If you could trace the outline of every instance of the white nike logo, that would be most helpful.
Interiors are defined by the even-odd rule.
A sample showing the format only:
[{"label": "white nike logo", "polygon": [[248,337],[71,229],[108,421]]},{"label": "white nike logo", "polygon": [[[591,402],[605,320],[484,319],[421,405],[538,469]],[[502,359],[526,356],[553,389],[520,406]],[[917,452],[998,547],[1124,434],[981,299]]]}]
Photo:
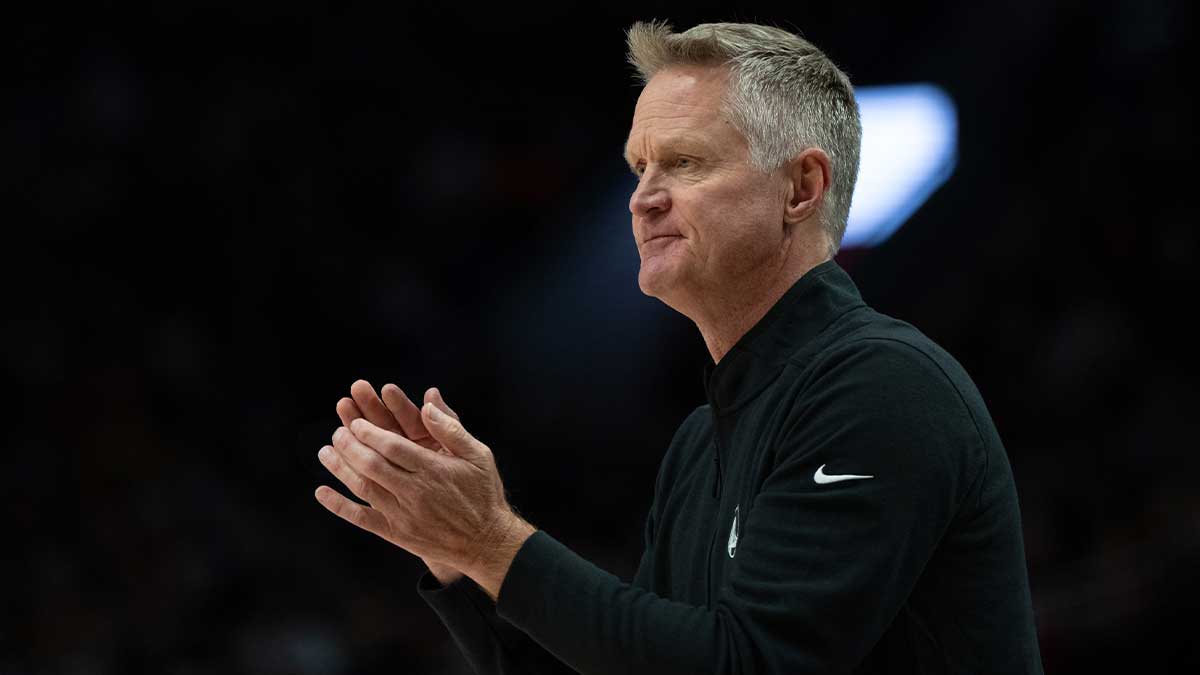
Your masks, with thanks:
[{"label": "white nike logo", "polygon": [[826,465],[822,464],[816,471],[813,476],[814,480],[817,484],[826,484],[849,480],[864,479],[869,479],[875,477],[871,475],[854,475],[850,474],[838,475],[830,475],[823,472]]}]

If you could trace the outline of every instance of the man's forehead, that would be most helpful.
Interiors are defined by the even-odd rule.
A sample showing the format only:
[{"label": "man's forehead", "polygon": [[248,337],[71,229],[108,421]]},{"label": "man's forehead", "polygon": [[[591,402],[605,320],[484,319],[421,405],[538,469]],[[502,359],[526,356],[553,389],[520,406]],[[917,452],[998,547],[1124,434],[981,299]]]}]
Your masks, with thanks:
[{"label": "man's forehead", "polygon": [[624,155],[628,161],[633,154],[640,154],[641,148],[674,147],[708,148],[720,139],[714,138],[728,130],[722,128],[725,117],[723,103],[729,72],[724,66],[670,66],[653,76],[643,89],[635,107],[630,130],[624,148]]},{"label": "man's forehead", "polygon": [[634,114],[635,119],[641,114],[651,111],[658,111],[669,114],[680,112],[684,109],[713,109],[719,104],[725,91],[727,78],[723,73],[711,68],[699,69],[693,68],[670,68],[660,72],[650,79],[641,92],[635,105]]},{"label": "man's forehead", "polygon": [[623,147],[624,155],[627,160],[632,156],[641,154],[643,146],[653,149],[663,148],[690,149],[702,150],[708,148],[711,144],[711,138],[701,130],[694,132],[681,130],[647,134],[632,130]]},{"label": "man's forehead", "polygon": [[716,114],[720,108],[726,91],[727,75],[722,69],[690,66],[667,68],[654,75],[643,88],[636,102],[633,115],[634,124],[643,118],[686,116],[695,117],[710,117]]},{"label": "man's forehead", "polygon": [[725,128],[723,112],[717,106],[708,108],[689,110],[687,114],[650,114],[635,116],[624,146],[626,155],[638,152],[643,148],[669,147],[674,148],[705,148],[721,141],[720,136],[729,130]]},{"label": "man's forehead", "polygon": [[729,81],[730,70],[725,66],[703,65],[673,65],[662,68],[650,78],[643,89],[642,94],[649,92],[677,93],[698,88],[713,89],[723,89]]}]

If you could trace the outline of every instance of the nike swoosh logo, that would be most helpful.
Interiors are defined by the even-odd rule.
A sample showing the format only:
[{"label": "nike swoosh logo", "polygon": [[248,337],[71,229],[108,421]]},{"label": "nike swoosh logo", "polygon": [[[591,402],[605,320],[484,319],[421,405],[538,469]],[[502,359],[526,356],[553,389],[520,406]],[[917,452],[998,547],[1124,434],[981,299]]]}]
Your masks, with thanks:
[{"label": "nike swoosh logo", "polygon": [[826,465],[822,464],[816,471],[813,476],[814,480],[817,484],[826,484],[849,480],[868,479],[875,477],[872,475],[854,475],[850,474],[834,475],[830,475],[823,472]]}]

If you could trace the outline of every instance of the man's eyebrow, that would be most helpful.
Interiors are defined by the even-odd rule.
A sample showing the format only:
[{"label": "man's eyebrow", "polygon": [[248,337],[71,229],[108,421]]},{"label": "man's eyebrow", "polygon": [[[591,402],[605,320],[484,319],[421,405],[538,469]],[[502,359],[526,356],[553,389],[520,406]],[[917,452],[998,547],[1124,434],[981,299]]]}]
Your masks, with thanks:
[{"label": "man's eyebrow", "polygon": [[623,159],[631,167],[633,166],[632,157],[628,141],[623,143],[621,150]]},{"label": "man's eyebrow", "polygon": [[[711,151],[711,147],[708,142],[701,137],[693,134],[683,133],[677,133],[661,139],[653,146],[673,150],[683,147],[685,151],[698,151],[704,153]],[[627,164],[633,166],[631,149],[627,140],[623,148],[623,156]]]}]

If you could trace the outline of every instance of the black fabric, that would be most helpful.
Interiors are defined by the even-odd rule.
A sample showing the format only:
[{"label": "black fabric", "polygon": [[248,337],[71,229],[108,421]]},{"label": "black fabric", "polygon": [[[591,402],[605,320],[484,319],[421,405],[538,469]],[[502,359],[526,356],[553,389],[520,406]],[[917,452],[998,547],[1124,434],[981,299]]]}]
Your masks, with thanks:
[{"label": "black fabric", "polygon": [[477,673],[512,675],[528,673],[562,673],[573,672],[519,629],[497,615],[494,604],[490,597],[470,579],[464,578],[443,587],[431,573],[427,572],[418,581],[418,592],[432,607],[449,630],[460,650]]},{"label": "black fabric", "polygon": [[422,590],[479,672],[686,673],[1042,673],[1026,570],[1017,497],[1006,453],[978,391],[958,362],[913,327],[867,308],[849,276],[831,260],[806,273],[717,365],[704,368],[708,404],[691,413],[677,432],[660,467],[639,570],[629,585],[582,559],[545,532],[536,532],[519,551],[501,588],[498,605],[457,601],[468,581],[442,591]]}]

